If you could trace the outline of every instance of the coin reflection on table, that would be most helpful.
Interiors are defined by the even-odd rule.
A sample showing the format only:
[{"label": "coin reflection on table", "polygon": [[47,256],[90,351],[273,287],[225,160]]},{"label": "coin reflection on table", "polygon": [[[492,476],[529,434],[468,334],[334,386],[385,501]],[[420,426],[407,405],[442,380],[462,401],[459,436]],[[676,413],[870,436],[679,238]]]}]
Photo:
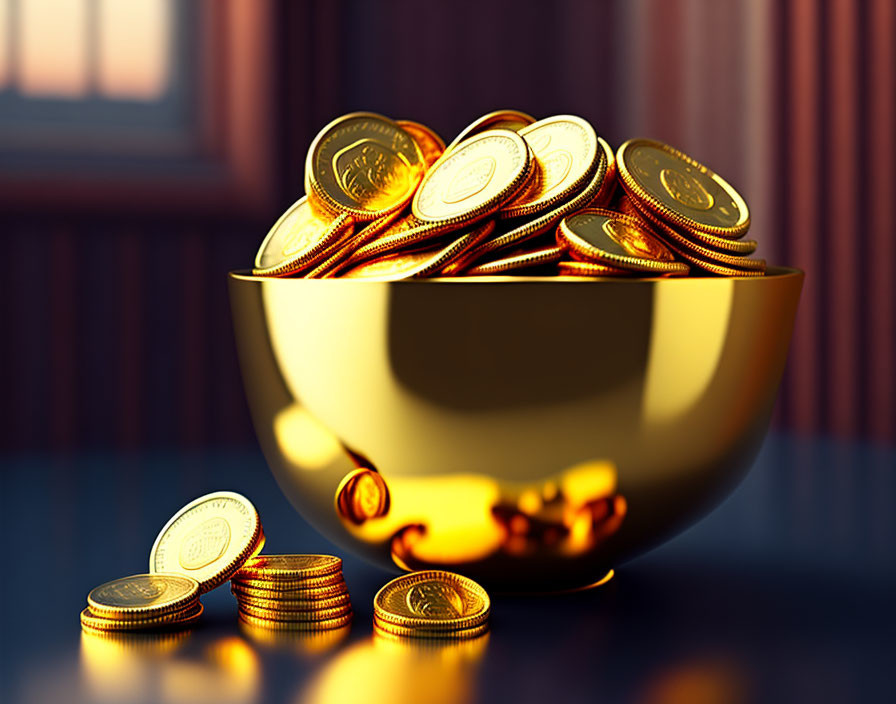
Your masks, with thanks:
[{"label": "coin reflection on table", "polygon": [[361,641],[335,654],[310,682],[298,692],[294,702],[298,704],[322,704],[357,701],[363,687],[363,702],[390,704],[454,704],[473,701],[477,668],[487,648],[488,634],[463,642],[424,641],[393,639],[386,633]]},{"label": "coin reflection on table", "polygon": [[83,632],[81,636],[80,665],[82,680],[91,701],[120,703],[163,700],[172,704],[183,702],[224,704],[257,701],[260,692],[261,670],[257,655],[247,643],[235,636],[222,637],[209,642],[192,639],[188,632],[172,633],[98,634]]}]

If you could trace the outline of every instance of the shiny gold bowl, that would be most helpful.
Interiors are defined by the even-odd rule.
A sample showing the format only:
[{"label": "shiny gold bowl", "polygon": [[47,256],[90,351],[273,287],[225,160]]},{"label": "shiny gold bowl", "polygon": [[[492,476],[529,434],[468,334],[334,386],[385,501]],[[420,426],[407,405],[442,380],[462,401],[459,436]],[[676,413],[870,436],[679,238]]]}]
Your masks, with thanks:
[{"label": "shiny gold bowl", "polygon": [[776,268],[763,278],[604,279],[494,277],[388,282],[338,279],[275,279],[230,273],[229,286],[235,330],[246,392],[260,443],[279,484],[302,515],[331,540],[391,570],[439,567],[461,572],[494,587],[527,590],[575,588],[599,581],[612,567],[682,530],[735,486],[754,459],[765,434],[788,349],[803,276],[797,269]]}]

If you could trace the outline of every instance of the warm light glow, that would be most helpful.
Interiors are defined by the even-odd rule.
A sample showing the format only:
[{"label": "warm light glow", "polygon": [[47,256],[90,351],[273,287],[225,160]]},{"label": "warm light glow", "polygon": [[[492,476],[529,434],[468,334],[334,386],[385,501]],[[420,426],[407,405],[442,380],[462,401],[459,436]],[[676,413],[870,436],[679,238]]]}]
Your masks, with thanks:
[{"label": "warm light glow", "polygon": [[171,4],[169,0],[99,0],[98,65],[97,85],[100,92],[111,97],[145,100],[156,99],[165,91],[169,77],[169,48],[171,29]]},{"label": "warm light glow", "polygon": [[77,97],[84,95],[88,88],[87,3],[83,0],[29,0],[18,3],[18,24],[16,28],[18,39],[17,83],[21,92],[32,95]]},{"label": "warm light glow", "polygon": [[10,78],[9,74],[10,70],[9,61],[8,41],[9,33],[9,0],[0,0],[0,90],[6,88]]},{"label": "warm light glow", "polygon": [[346,453],[339,441],[330,431],[305,409],[297,404],[291,404],[276,415],[273,428],[276,439],[282,453],[295,468],[306,470],[319,470],[327,468],[334,460],[344,457]]},{"label": "warm light glow", "polygon": [[169,60],[172,29],[172,0],[96,0],[95,10],[91,12],[91,0],[29,0],[18,3],[15,27],[8,28],[10,17],[8,0],[0,0],[0,36],[5,40],[0,49],[0,87],[11,81],[9,60],[4,43],[10,28],[15,34],[15,87],[26,96],[81,98],[95,91],[102,95],[118,99],[153,100],[163,94],[169,82],[170,70]]}]

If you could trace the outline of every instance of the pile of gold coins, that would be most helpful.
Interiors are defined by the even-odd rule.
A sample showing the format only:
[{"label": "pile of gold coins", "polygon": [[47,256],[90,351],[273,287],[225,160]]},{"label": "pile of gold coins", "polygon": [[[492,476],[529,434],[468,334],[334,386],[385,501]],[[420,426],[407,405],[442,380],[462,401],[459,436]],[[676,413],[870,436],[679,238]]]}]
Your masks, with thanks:
[{"label": "pile of gold coins", "polygon": [[448,145],[428,127],[411,121],[397,121],[372,113],[351,113],[326,125],[310,145],[305,168],[305,194],[278,219],[259,248],[252,273],[260,276],[393,280],[430,277],[489,276],[500,274],[603,276],[763,275],[766,262],[748,257],[758,244],[741,239],[749,227],[749,211],[742,197],[718,175],[673,147],[647,139],[630,139],[614,151],[586,119],[568,114],[539,119],[515,110],[501,110],[476,119]]},{"label": "pile of gold coins", "polygon": [[239,619],[250,626],[281,630],[314,630],[340,628],[352,620],[352,608],[348,591],[342,575],[342,561],[337,557],[325,555],[261,555],[247,561],[231,579],[231,590],[238,603]]},{"label": "pile of gold coins", "polygon": [[487,631],[490,611],[490,599],[484,589],[475,582],[463,576],[444,571],[428,570],[403,575],[387,583],[374,597],[374,628],[376,632],[392,636],[437,639],[465,639],[478,637]]},{"label": "pile of gold coins", "polygon": [[[342,572],[342,559],[333,556],[300,554],[259,555],[265,540],[258,512],[247,498],[234,492],[220,491],[200,497],[180,509],[161,530],[150,552],[150,572],[113,580],[91,590],[80,618],[83,630],[93,633],[179,629],[196,625],[203,611],[199,595],[229,581],[237,601],[239,621],[247,627],[272,632],[292,631],[319,632],[336,630],[352,622],[353,612],[349,594]],[[491,600],[483,588],[471,580],[449,572],[431,570],[406,574],[387,583],[374,599],[374,629],[379,633],[398,638],[411,637],[451,640],[477,637],[487,631]]]},{"label": "pile of gold coins", "polygon": [[139,574],[110,581],[91,590],[87,598],[88,606],[80,613],[82,628],[91,632],[111,632],[155,630],[161,628],[184,628],[195,624],[201,616],[203,608],[199,600],[200,589],[197,581],[189,577],[170,574]]}]

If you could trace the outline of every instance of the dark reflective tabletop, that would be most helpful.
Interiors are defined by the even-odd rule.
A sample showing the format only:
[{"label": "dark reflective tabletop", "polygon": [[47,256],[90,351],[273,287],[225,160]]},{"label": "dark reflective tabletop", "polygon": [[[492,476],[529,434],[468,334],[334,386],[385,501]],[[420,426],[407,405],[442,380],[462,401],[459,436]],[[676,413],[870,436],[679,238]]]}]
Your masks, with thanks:
[{"label": "dark reflective tabletop", "polygon": [[106,580],[146,570],[149,550],[159,528],[186,501],[212,490],[231,489],[248,495],[260,511],[267,538],[265,552],[335,552],[295,513],[278,488],[259,453],[195,453],[3,458],[0,462],[0,534],[7,567],[2,579],[1,702],[406,702],[537,702],[894,701],[896,685],[896,449],[825,439],[772,435],[744,484],[706,519],[667,544],[619,568],[612,582],[589,592],[539,597],[494,595],[490,635],[459,645],[418,645],[383,640],[372,635],[372,595],[391,576],[343,554],[356,619],[350,629],[311,638],[269,638],[238,628],[235,602],[226,586],[203,597],[206,610],[200,625],[186,634],[125,639],[82,636],[77,618],[90,588]]}]

